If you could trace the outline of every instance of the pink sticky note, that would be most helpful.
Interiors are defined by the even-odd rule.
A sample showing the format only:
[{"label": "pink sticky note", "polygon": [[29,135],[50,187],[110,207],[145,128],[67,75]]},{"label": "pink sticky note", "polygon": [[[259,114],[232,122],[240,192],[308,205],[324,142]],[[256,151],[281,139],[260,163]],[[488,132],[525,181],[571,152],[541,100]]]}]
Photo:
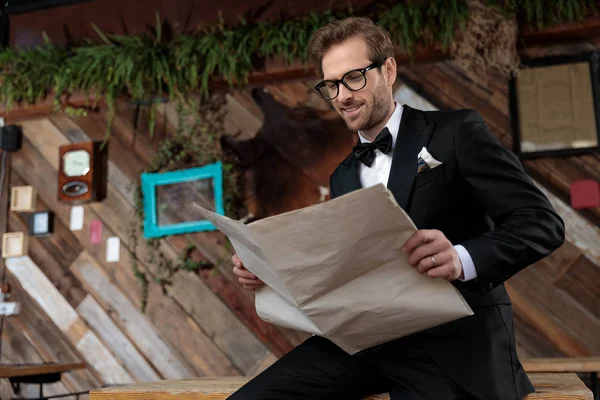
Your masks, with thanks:
[{"label": "pink sticky note", "polygon": [[90,223],[90,240],[91,244],[98,244],[102,242],[102,221],[98,220],[95,220]]}]

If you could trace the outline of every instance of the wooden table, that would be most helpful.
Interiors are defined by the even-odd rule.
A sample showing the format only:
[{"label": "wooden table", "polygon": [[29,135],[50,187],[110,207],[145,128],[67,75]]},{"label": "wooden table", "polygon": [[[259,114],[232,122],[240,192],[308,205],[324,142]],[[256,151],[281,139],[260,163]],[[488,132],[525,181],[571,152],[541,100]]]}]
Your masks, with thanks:
[{"label": "wooden table", "polygon": [[[53,383],[59,381],[62,373],[87,368],[86,363],[67,363],[63,364],[53,363],[45,363],[41,364],[30,364],[0,365],[0,378],[8,378],[15,394],[19,394],[21,384],[39,384],[39,398],[45,398],[43,394],[43,384],[48,383]],[[53,396],[56,397],[61,397],[75,395],[83,394],[88,392],[81,392],[79,393],[70,393],[63,396]]]},{"label": "wooden table", "polygon": [[[95,389],[90,392],[90,400],[185,400],[223,400],[244,384],[250,378],[244,377],[224,377],[222,378],[201,378],[190,380],[166,380],[155,382]],[[564,400],[592,400],[592,393],[574,373],[560,373],[556,374],[544,373],[532,373],[528,375],[536,388],[536,392],[526,397],[527,400],[557,399]],[[365,400],[389,400],[389,394],[368,396]]]},{"label": "wooden table", "polygon": [[525,371],[529,373],[532,372],[553,372],[558,373],[565,372],[586,373],[590,374],[592,392],[595,400],[599,398],[598,387],[598,372],[600,372],[600,357],[562,357],[560,358],[536,358],[522,359],[521,362]]},{"label": "wooden table", "polygon": [[33,376],[38,375],[55,374],[74,370],[85,369],[87,364],[83,363],[69,363],[65,364],[49,363],[42,364],[29,364],[7,365],[0,365],[0,378],[12,378]]}]

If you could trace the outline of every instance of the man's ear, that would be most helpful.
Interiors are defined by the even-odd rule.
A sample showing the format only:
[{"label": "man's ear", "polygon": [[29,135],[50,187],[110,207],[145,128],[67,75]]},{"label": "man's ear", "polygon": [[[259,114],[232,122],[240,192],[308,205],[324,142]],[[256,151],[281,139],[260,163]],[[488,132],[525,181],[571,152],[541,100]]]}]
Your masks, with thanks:
[{"label": "man's ear", "polygon": [[387,81],[388,86],[393,86],[395,82],[397,75],[397,66],[396,61],[394,57],[390,57],[388,58],[387,58],[384,64]]}]

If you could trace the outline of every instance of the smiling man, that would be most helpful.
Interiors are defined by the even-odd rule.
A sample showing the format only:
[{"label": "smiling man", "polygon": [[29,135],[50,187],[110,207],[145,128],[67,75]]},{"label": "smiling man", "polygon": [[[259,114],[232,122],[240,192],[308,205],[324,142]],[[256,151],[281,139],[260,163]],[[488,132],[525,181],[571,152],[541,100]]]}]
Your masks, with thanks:
[{"label": "smiling man", "polygon": [[[514,155],[499,144],[477,112],[472,110],[425,112],[394,102],[392,88],[396,78],[396,66],[390,35],[367,19],[352,18],[333,22],[317,31],[309,43],[309,53],[323,79],[315,88],[338,112],[350,129],[357,132],[357,145],[331,176],[330,186],[332,198],[380,183],[388,187],[419,229],[404,245],[403,250],[414,268],[433,279],[446,279],[458,288],[473,310],[474,315],[368,349],[351,356],[326,339],[313,336],[284,356],[233,395],[231,399],[360,399],[370,393],[390,392],[392,400],[433,399],[485,399],[496,400],[521,399],[534,390],[517,357],[511,303],[503,282],[521,270],[553,252],[564,242],[564,224],[547,199],[536,187]],[[233,256],[234,272],[249,290],[263,284],[244,268],[238,257]]]}]

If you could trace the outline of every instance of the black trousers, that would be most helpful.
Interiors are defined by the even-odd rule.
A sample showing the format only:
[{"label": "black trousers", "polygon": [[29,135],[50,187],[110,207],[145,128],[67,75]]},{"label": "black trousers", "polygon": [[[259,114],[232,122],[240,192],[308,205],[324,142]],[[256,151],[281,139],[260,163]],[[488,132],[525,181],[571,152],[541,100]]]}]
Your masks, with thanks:
[{"label": "black trousers", "polygon": [[358,400],[370,394],[389,392],[392,400],[467,400],[472,398],[443,372],[433,361],[426,352],[420,339],[412,338],[405,338],[368,349],[351,356],[327,339],[314,336],[292,350],[229,397],[230,400],[262,400],[325,399]]}]

